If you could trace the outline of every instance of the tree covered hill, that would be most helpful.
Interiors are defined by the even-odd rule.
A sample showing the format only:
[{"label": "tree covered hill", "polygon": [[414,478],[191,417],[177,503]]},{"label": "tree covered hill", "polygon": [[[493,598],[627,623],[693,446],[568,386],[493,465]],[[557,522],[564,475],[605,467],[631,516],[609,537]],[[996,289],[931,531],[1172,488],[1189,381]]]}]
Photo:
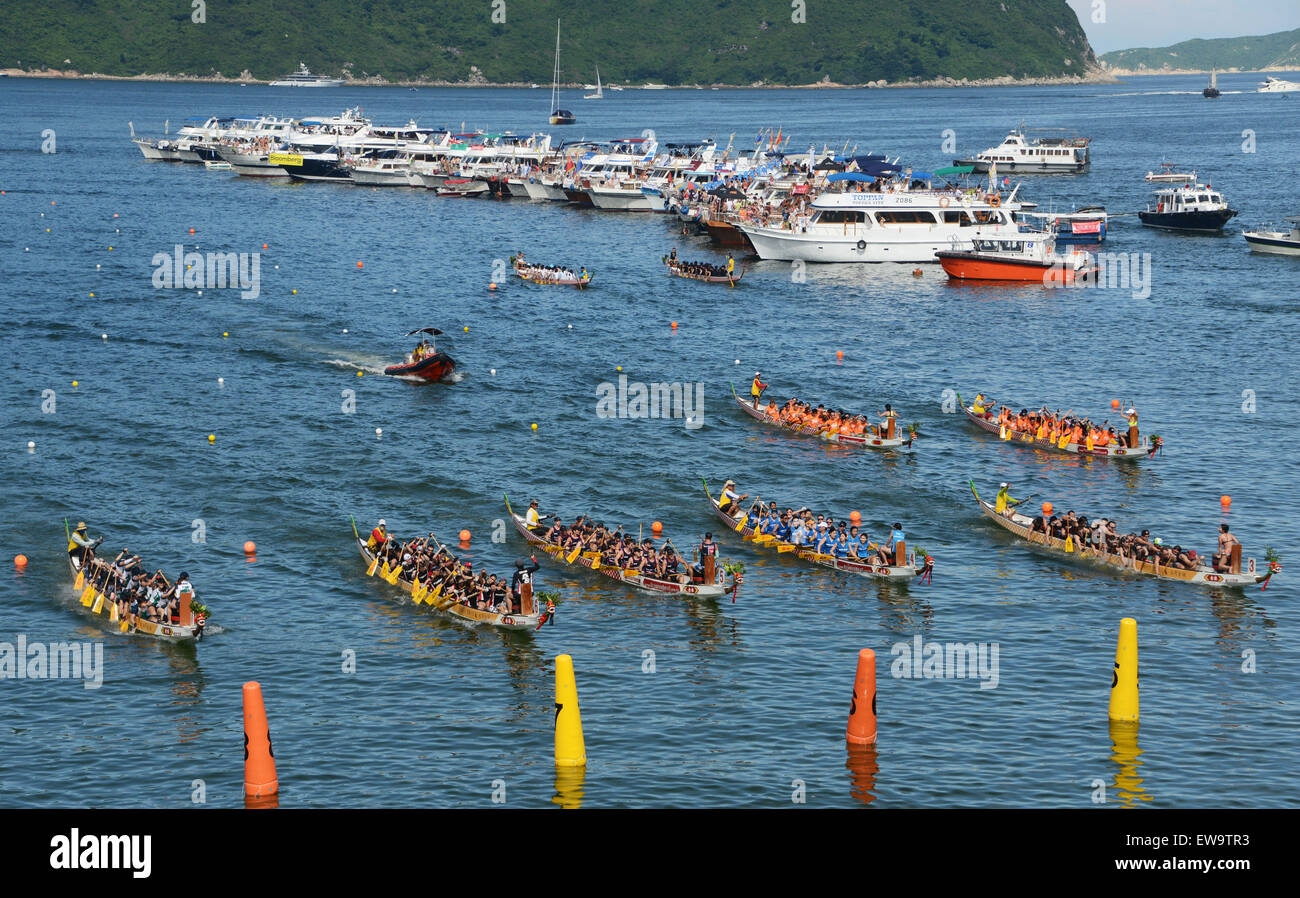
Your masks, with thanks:
[{"label": "tree covered hill", "polygon": [[1145,70],[1156,72],[1163,70],[1208,71],[1212,69],[1224,70],[1257,71],[1268,68],[1300,69],[1300,29],[1266,35],[1231,38],[1190,40],[1162,48],[1138,48],[1109,52],[1101,57],[1101,63],[1109,69],[1135,72]]},{"label": "tree covered hill", "polygon": [[720,0],[397,0],[204,0],[204,23],[193,22],[192,0],[3,0],[0,4],[0,68],[53,69],[121,76],[148,74],[274,78],[290,73],[301,59],[316,73],[402,80],[550,83],[557,17],[562,19],[561,78],[573,82],[593,82],[598,64],[605,82],[691,84],[807,84],[824,81],[849,84],[943,78],[1051,77],[1088,74],[1097,64],[1079,22],[1064,0]]}]

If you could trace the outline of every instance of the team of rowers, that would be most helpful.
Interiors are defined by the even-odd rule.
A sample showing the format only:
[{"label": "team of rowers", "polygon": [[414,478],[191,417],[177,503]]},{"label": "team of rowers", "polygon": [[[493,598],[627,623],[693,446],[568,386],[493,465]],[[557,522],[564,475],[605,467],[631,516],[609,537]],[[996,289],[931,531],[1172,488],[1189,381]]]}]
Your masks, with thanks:
[{"label": "team of rowers", "polygon": [[[109,619],[126,621],[133,628],[139,620],[162,624],[180,624],[182,604],[194,601],[195,593],[187,572],[181,572],[175,582],[169,581],[160,568],[150,574],[142,563],[141,557],[124,547],[110,562],[96,556],[96,550],[103,540],[102,536],[93,541],[88,539],[86,522],[79,522],[71,537],[68,554],[77,559],[85,578],[85,585],[104,597],[105,605],[112,606]],[[201,631],[206,617],[199,612],[194,618],[196,627]]]},{"label": "team of rowers", "polygon": [[754,408],[762,412],[769,421],[793,428],[803,428],[825,435],[841,435],[874,438],[884,438],[888,431],[887,426],[890,420],[898,417],[891,404],[885,404],[885,411],[879,414],[882,424],[872,424],[868,416],[845,411],[828,409],[822,405],[814,407],[796,398],[791,398],[779,407],[770,398],[764,405],[760,405],[761,395],[769,385],[761,382],[761,372],[756,372],[751,385],[751,397]]},{"label": "team of rowers", "polygon": [[994,413],[992,401],[978,393],[971,407],[972,412],[998,424],[1013,434],[1032,435],[1035,439],[1059,444],[1064,437],[1066,443],[1088,448],[1104,448],[1113,444],[1120,448],[1136,448],[1130,445],[1130,434],[1136,434],[1138,415],[1132,404],[1125,410],[1129,431],[1117,431],[1108,420],[1098,425],[1085,418],[1073,415],[1071,410],[1063,413],[1059,409],[1052,413],[1045,407],[1035,412],[1023,408],[1017,414],[1004,404]]},{"label": "team of rowers", "polygon": [[[427,537],[402,541],[388,534],[385,520],[380,519],[367,540],[367,546],[376,556],[376,561],[403,578],[418,583],[441,603],[456,603],[482,611],[506,615],[523,613],[523,585],[532,583],[532,575],[540,568],[534,557],[528,562],[517,558],[511,582],[480,569],[476,571],[472,562],[462,562],[437,540],[431,532]],[[548,615],[554,609],[548,606]]]},{"label": "team of rowers", "polygon": [[678,260],[675,247],[664,258],[664,263],[679,274],[691,277],[702,278],[708,277],[735,278],[735,259],[729,254],[725,265],[716,265],[706,262],[691,262]]},{"label": "team of rowers", "polygon": [[590,280],[591,275],[584,265],[576,272],[566,266],[553,266],[527,262],[523,253],[519,251],[512,259],[513,267],[520,276],[535,281],[549,283],[563,283]]},{"label": "team of rowers", "polygon": [[[1151,538],[1149,530],[1144,529],[1139,533],[1119,533],[1116,521],[1102,518],[1093,521],[1070,510],[1063,515],[1053,513],[1050,503],[1045,503],[1040,513],[1032,518],[1029,537],[1030,541],[1046,542],[1046,536],[1067,541],[1068,547],[1083,556],[1116,556],[1122,566],[1133,568],[1144,562],[1149,562],[1158,570],[1162,568],[1194,571],[1206,567],[1205,559],[1192,549],[1185,549],[1179,545],[1167,546],[1160,537]],[[1226,523],[1219,526],[1218,551],[1211,557],[1209,567],[1220,573],[1233,572],[1233,546],[1241,545]],[[1023,501],[1009,496],[1009,483],[1002,482],[994,506],[994,511],[1008,518]]]},{"label": "team of rowers", "polygon": [[[533,500],[524,518],[526,527],[552,545],[559,546],[565,554],[597,552],[601,565],[633,571],[653,579],[684,584],[703,581],[704,571],[702,560],[693,565],[681,556],[669,539],[658,549],[650,537],[639,539],[623,533],[621,525],[614,530],[581,514],[568,526],[557,516],[549,526],[538,512],[538,500]],[[706,533],[699,546],[698,557],[716,556],[717,546],[710,533]]]},{"label": "team of rowers", "polygon": [[[780,509],[776,503],[765,503],[756,495],[747,512],[746,525],[755,527],[759,533],[775,537],[778,541],[809,549],[819,554],[862,563],[891,566],[902,562],[896,558],[896,544],[907,539],[900,523],[893,523],[887,543],[877,545],[870,542],[866,529],[851,522],[838,522],[830,515],[814,514],[806,507]],[[719,504],[721,510],[735,521],[748,494],[737,496],[734,480],[728,479],[724,485]]]}]

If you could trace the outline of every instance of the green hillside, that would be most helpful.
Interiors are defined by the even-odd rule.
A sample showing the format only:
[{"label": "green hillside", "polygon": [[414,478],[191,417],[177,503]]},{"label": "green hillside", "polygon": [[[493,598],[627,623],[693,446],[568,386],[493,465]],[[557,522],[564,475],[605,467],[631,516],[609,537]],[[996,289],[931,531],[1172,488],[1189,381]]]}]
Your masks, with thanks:
[{"label": "green hillside", "polygon": [[1266,35],[1205,40],[1201,39],[1187,41],[1163,48],[1138,48],[1109,52],[1099,58],[1106,68],[1132,71],[1169,69],[1199,71],[1220,70],[1258,71],[1267,68],[1300,69],[1300,29]]},{"label": "green hillside", "polygon": [[506,23],[492,23],[492,0],[207,0],[205,24],[191,22],[191,0],[4,0],[0,5],[0,68],[48,68],[123,76],[153,74],[238,77],[245,70],[258,80],[282,77],[303,60],[315,73],[386,79],[550,83],[557,16],[563,18],[562,81],[593,82],[598,64],[605,82],[719,83],[723,84],[897,81],[938,78],[1044,77],[1087,74],[1097,64],[1079,22],[1064,0],[912,0],[872,3],[855,0],[806,0],[806,24],[794,24],[789,0],[506,0]]}]

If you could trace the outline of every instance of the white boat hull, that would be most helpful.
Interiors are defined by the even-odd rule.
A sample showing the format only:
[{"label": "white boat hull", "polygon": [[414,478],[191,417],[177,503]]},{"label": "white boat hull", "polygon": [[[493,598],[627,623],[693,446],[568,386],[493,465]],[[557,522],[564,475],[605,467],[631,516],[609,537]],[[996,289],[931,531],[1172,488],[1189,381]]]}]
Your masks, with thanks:
[{"label": "white boat hull", "polygon": [[1253,252],[1300,256],[1300,239],[1286,236],[1269,236],[1253,233],[1244,233],[1244,237]]},{"label": "white boat hull", "polygon": [[406,187],[411,186],[408,177],[406,170],[373,170],[362,168],[355,168],[351,170],[352,180],[357,184],[362,186],[385,187]]},{"label": "white boat hull", "polygon": [[601,188],[591,187],[587,192],[596,207],[604,210],[623,211],[653,211],[651,204],[645,194],[638,188],[633,189],[613,188]]},{"label": "white boat hull", "polygon": [[[936,253],[942,251],[971,251],[973,247],[968,228],[950,227],[916,227],[894,228],[879,226],[871,228],[851,228],[845,233],[838,227],[820,229],[815,226],[806,231],[765,228],[741,223],[736,225],[748,237],[759,257],[765,260],[793,261],[798,260],[822,263],[870,263],[890,262],[913,263],[937,262]],[[1020,233],[1015,224],[996,227],[986,225],[981,228],[985,236],[1003,230],[1009,235]]]}]

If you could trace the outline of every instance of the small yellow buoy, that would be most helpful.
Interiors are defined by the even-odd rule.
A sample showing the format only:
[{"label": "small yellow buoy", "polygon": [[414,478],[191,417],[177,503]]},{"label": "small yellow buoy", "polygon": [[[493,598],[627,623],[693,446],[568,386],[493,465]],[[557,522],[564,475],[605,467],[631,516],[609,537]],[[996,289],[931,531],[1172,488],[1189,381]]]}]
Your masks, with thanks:
[{"label": "small yellow buoy", "polygon": [[292,290],[292,294],[296,295],[298,292],[296,288]]},{"label": "small yellow buoy", "polygon": [[209,443],[214,443],[215,441],[215,434],[210,434],[209,433],[208,438]]},{"label": "small yellow buoy", "polygon": [[538,428],[538,426],[535,422],[531,424],[531,429],[535,432]]},{"label": "small yellow buoy", "polygon": [[73,381],[72,382],[72,386],[75,388],[79,386],[79,382],[75,380]]},{"label": "small yellow buoy", "polygon": [[223,338],[228,338],[228,332],[223,332],[223,335],[222,333]]},{"label": "small yellow buoy", "polygon": [[464,326],[463,329],[463,331],[467,333],[469,330],[468,326]]},{"label": "small yellow buoy", "polygon": [[360,377],[363,376],[363,372],[359,370],[356,372],[356,376]]}]

